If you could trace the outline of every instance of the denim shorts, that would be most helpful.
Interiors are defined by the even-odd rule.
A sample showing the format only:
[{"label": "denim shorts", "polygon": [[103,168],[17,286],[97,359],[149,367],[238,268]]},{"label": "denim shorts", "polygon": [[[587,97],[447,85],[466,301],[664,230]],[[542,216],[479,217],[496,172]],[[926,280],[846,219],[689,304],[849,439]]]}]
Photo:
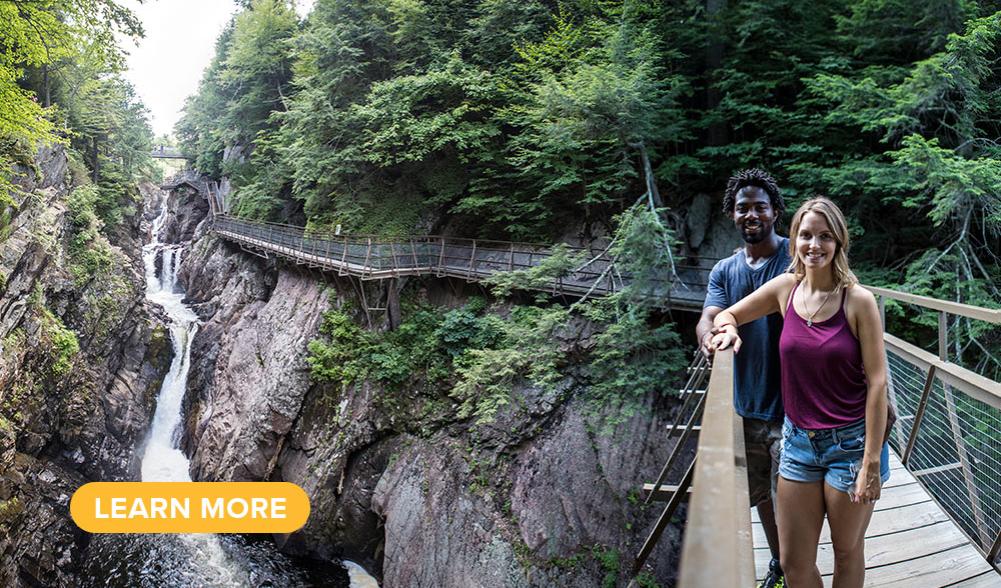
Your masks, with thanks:
[{"label": "denim shorts", "polygon": [[[779,473],[785,479],[798,482],[817,482],[822,480],[835,489],[846,493],[852,490],[863,458],[865,437],[865,420],[837,428],[812,430],[798,428],[786,417],[783,427],[783,437]],[[880,474],[881,482],[885,483],[890,476],[888,446],[885,442],[881,452]]]}]

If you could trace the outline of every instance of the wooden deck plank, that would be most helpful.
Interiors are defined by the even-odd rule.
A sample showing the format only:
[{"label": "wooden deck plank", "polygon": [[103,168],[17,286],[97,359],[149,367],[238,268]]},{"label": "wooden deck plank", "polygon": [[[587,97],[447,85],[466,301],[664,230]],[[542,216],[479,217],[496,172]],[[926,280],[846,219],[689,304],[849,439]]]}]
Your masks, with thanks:
[{"label": "wooden deck plank", "polygon": [[[866,566],[870,568],[894,564],[950,550],[968,543],[968,539],[949,520],[923,527],[866,539]],[[834,560],[832,543],[819,545],[818,551],[817,564],[822,575],[828,575],[833,573]],[[755,548],[755,563],[760,577],[764,574],[770,559],[770,553],[766,547]]]},{"label": "wooden deck plank", "polygon": [[[915,482],[911,484],[896,487],[894,492],[885,492],[876,504],[874,512],[880,512],[884,510],[888,510],[910,505],[931,501],[931,499],[921,485]],[[756,523],[760,521],[756,509],[752,509],[752,523]]]},{"label": "wooden deck plank", "polygon": [[991,569],[983,573],[948,586],[948,588],[996,588],[1001,585],[1001,577],[995,570]]},{"label": "wooden deck plank", "polygon": [[[874,514],[867,530],[866,537],[890,534],[925,526],[939,522],[951,520],[938,507],[934,502],[929,501],[880,512]],[[752,524],[755,545],[765,545],[765,537],[760,523]],[[830,530],[825,520],[820,539],[821,544],[830,543]]]},{"label": "wooden deck plank", "polygon": [[[892,565],[867,569],[865,585],[868,588],[934,588],[942,587],[991,569],[979,553],[971,546],[967,544],[948,551]],[[823,576],[825,588],[832,586],[832,576]]]}]

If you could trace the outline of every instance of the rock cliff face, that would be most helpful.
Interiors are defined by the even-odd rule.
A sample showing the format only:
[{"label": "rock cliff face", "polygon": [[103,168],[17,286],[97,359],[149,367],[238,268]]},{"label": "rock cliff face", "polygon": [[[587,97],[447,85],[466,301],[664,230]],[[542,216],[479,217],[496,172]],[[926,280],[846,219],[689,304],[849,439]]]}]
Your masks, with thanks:
[{"label": "rock cliff face", "polygon": [[[380,284],[359,285],[252,255],[215,238],[204,223],[191,233],[196,238],[182,267],[181,280],[204,321],[195,340],[185,409],[187,421],[184,444],[196,480],[277,480],[295,482],[309,493],[313,510],[306,528],[275,540],[288,553],[320,559],[345,557],[362,562],[390,587],[599,586],[607,579],[620,584],[660,510],[645,508],[636,500],[640,483],[654,479],[670,448],[660,445],[672,412],[672,401],[650,401],[649,411],[622,424],[610,435],[595,433],[600,426],[578,395],[578,383],[568,377],[559,393],[543,393],[529,386],[518,387],[510,407],[490,426],[474,426],[467,420],[433,415],[411,398],[387,403],[389,392],[369,383],[341,389],[309,380],[307,343],[316,336],[325,309],[346,304],[360,309],[358,287],[381,288]],[[677,564],[678,530],[670,527],[650,560],[661,584],[672,582]],[[431,280],[422,284],[429,296],[446,304],[461,305],[461,285]]]},{"label": "rock cliff face", "polygon": [[170,362],[170,345],[145,308],[141,252],[140,216],[134,214],[112,233],[113,244],[98,236],[96,241],[110,262],[93,271],[86,264],[85,251],[72,247],[76,232],[67,200],[76,187],[64,152],[59,148],[41,152],[36,171],[27,169],[19,183],[24,193],[14,196],[14,205],[1,210],[0,251],[0,586],[73,586],[89,538],[70,521],[68,506],[73,491],[87,481],[126,479],[135,473],[134,450],[147,427],[159,381]]}]

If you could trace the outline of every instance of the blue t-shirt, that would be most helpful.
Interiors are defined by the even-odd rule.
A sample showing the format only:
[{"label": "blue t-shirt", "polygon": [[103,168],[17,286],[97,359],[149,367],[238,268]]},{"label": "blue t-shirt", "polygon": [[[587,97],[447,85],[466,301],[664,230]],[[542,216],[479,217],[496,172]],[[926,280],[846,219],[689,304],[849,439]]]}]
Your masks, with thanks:
[{"label": "blue t-shirt", "polygon": [[[780,391],[780,368],[778,346],[782,325],[781,313],[775,313],[738,327],[738,331],[743,342],[740,353],[735,355],[734,372],[734,403],[736,412],[742,416],[769,421],[781,421],[784,415]],[[791,261],[788,251],[788,238],[781,238],[777,252],[763,264],[753,269],[746,263],[743,248],[733,255],[718,262],[711,271],[704,307],[714,306],[725,309],[742,299],[771,279],[785,272]]]}]

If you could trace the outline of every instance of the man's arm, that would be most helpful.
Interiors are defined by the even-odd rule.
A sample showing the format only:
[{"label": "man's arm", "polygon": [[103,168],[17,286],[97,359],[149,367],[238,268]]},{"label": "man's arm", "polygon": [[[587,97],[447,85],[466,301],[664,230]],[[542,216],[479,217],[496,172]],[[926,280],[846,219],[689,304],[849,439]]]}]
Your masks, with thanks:
[{"label": "man's arm", "polygon": [[711,357],[713,353],[713,349],[709,346],[713,327],[713,321],[718,313],[724,309],[716,306],[708,306],[703,309],[701,316],[696,327],[696,334],[700,349],[706,357]]},{"label": "man's arm", "polygon": [[724,273],[718,263],[709,274],[705,303],[700,319],[696,327],[696,334],[700,349],[706,357],[711,357],[713,351],[709,345],[711,333],[714,327],[713,321],[718,313],[731,304],[727,294]]}]

